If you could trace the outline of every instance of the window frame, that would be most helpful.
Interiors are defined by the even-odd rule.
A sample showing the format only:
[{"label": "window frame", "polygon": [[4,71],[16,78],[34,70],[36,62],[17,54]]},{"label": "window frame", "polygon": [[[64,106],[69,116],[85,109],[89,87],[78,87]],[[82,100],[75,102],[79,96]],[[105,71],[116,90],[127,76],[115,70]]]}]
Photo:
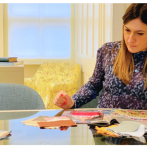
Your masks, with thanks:
[{"label": "window frame", "polygon": [[[68,61],[75,62],[75,4],[73,3],[71,3],[71,58],[69,59],[22,59],[18,57],[19,62],[21,60],[25,61],[24,62],[24,65],[31,65],[29,64],[33,65],[40,64],[45,62],[54,61]],[[8,44],[8,3],[4,3],[2,4],[3,10],[3,26],[4,26],[3,30],[4,46],[3,55],[4,57],[8,57],[8,51],[9,53]]]}]

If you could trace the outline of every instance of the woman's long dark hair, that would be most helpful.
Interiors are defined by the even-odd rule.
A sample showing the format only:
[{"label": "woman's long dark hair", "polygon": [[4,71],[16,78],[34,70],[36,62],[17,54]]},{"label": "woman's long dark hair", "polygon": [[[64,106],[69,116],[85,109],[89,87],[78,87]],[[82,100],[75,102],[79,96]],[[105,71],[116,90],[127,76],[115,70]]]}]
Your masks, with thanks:
[{"label": "woman's long dark hair", "polygon": [[[129,52],[126,45],[124,40],[124,36],[123,35],[122,40],[121,47],[119,52],[114,63],[113,71],[114,75],[118,76],[122,81],[126,85],[130,83],[133,74],[134,68],[134,62],[133,58],[132,53]],[[123,26],[132,20],[137,18],[141,18],[140,19],[143,23],[147,25],[147,4],[140,3],[134,4],[136,3],[132,3],[127,9],[123,17]],[[147,55],[145,58],[145,63],[143,69],[144,86],[144,90],[146,88],[147,84]]]}]

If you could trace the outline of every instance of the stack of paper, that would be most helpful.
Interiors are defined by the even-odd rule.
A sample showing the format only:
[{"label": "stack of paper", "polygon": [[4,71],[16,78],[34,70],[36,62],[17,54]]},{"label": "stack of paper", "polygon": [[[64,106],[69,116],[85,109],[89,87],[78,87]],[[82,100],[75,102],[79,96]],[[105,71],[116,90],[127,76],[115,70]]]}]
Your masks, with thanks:
[{"label": "stack of paper", "polygon": [[140,141],[145,142],[145,140],[143,136],[147,131],[147,125],[145,125],[145,124],[133,121],[122,121],[119,125],[114,127],[108,128],[108,130],[113,132],[114,133],[119,135],[120,136],[136,137],[139,138]]},{"label": "stack of paper", "polygon": [[103,110],[76,110],[72,109],[74,110],[65,110],[62,115],[62,116],[66,116],[70,118],[78,124],[86,124],[84,123],[91,124],[101,122],[103,120],[104,112]]},{"label": "stack of paper", "polygon": [[38,117],[24,121],[21,122],[25,124],[23,125],[37,126],[35,127],[46,128],[50,128],[48,129],[56,128],[62,126],[76,126],[76,123],[72,120],[69,118],[65,116],[58,116],[54,117],[44,116],[40,116]]}]

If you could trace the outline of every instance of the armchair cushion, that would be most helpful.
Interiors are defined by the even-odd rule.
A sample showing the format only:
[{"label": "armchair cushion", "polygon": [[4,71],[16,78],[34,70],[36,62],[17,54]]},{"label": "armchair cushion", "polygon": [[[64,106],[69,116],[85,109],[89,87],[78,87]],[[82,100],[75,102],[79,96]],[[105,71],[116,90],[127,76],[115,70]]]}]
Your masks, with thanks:
[{"label": "armchair cushion", "polygon": [[28,86],[29,84],[29,88],[30,87],[35,90],[37,85],[37,82],[32,78],[25,78],[24,82],[25,83],[23,84]]},{"label": "armchair cushion", "polygon": [[51,92],[55,92],[58,93],[60,88],[61,89],[64,91],[69,91],[73,89],[76,89],[77,88],[74,83],[75,82],[70,81],[68,82],[60,82],[50,83],[49,86],[48,86]]},{"label": "armchair cushion", "polygon": [[71,96],[76,93],[76,92],[78,89],[79,81],[80,69],[80,65],[76,63],[66,62],[46,62],[48,63],[43,63],[39,68],[35,74],[32,78],[25,78],[24,83],[26,85],[32,88],[38,92],[42,98],[47,109],[59,109],[59,107],[58,107],[53,104],[53,100],[58,92],[62,90],[66,92]]}]

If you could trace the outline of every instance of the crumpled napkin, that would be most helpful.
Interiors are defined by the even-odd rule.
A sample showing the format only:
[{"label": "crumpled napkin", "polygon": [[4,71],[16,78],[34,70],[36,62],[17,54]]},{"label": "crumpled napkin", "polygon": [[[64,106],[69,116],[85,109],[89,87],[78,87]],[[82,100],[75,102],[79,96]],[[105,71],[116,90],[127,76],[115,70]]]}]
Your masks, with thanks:
[{"label": "crumpled napkin", "polygon": [[147,125],[144,124],[139,122],[131,121],[122,121],[118,126],[114,127],[108,128],[108,130],[113,132],[119,135],[120,136],[128,136],[137,137],[139,140],[140,141],[145,143],[146,142],[143,136],[147,131]]},{"label": "crumpled napkin", "polygon": [[144,135],[146,131],[145,125],[140,125],[135,131],[131,132],[120,132],[121,135],[125,136],[129,135],[130,136],[140,137]]},{"label": "crumpled napkin", "polygon": [[118,126],[114,127],[113,127],[110,129],[118,133],[123,132],[131,132],[136,131],[139,127],[140,125],[144,125],[147,130],[147,125],[144,124],[139,122],[133,121],[122,121]]}]

